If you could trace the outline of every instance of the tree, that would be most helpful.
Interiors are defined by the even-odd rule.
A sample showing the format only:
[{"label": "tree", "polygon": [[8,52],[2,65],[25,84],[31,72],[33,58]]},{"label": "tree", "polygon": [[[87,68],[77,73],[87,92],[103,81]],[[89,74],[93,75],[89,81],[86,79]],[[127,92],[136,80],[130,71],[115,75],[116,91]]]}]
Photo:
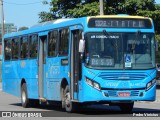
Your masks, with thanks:
[{"label": "tree", "polygon": [[[40,22],[47,20],[51,20],[60,18],[75,17],[79,17],[91,15],[99,15],[99,1],[97,0],[84,0],[86,1],[85,3],[81,3],[81,0],[52,0],[50,3],[51,9],[50,7],[50,12],[44,12],[44,11],[39,14],[40,20],[41,18]],[[155,4],[155,0],[142,0],[144,1],[138,0],[104,0],[104,13],[107,14],[118,14],[123,13],[132,15],[136,15],[138,10],[143,10],[141,11],[147,10],[152,11],[156,10]],[[43,4],[48,4],[47,2],[43,1]]]},{"label": "tree", "polygon": [[[43,22],[47,20],[52,20],[65,17],[70,17],[68,13],[69,8],[70,9],[74,9],[76,4],[79,4],[81,0],[51,0],[50,4],[51,8],[50,7],[50,12],[44,12],[44,11],[40,13],[39,14],[39,18],[41,19],[40,22]],[[48,3],[43,1],[43,4],[47,4]]]},{"label": "tree", "polygon": [[155,28],[157,34],[160,34],[160,10],[151,11],[147,10],[143,11],[139,10],[137,11],[137,15],[139,15],[152,18],[154,22]]},{"label": "tree", "polygon": [[76,18],[80,17],[89,16],[99,15],[99,4],[96,0],[95,2],[93,2],[85,4],[80,4],[82,3],[75,5],[77,6],[73,9],[66,10],[68,11],[68,16],[72,17],[76,17]]}]

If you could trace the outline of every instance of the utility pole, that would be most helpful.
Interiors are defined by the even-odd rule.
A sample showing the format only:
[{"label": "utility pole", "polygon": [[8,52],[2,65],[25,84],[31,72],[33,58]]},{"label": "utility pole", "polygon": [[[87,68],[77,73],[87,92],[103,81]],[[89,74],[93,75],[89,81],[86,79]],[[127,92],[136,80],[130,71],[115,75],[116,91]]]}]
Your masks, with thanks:
[{"label": "utility pole", "polygon": [[1,34],[3,40],[4,32],[4,18],[3,5],[3,0],[0,0],[1,12]]},{"label": "utility pole", "polygon": [[99,0],[100,6],[100,15],[104,15],[104,7],[103,3],[104,1],[103,0]]}]

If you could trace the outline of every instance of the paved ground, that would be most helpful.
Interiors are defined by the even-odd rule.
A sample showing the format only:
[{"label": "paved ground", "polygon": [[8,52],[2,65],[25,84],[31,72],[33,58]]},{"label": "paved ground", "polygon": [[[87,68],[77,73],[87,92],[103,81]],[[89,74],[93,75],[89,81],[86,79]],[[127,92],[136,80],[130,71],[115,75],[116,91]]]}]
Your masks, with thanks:
[{"label": "paved ground", "polygon": [[154,102],[160,102],[160,86],[157,86],[156,95],[156,101]]}]

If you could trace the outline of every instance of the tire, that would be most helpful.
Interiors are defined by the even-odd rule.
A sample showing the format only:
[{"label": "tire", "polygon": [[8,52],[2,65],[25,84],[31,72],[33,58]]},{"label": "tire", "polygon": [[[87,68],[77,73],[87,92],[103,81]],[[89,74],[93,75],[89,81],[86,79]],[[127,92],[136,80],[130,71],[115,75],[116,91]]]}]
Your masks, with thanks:
[{"label": "tire", "polygon": [[75,112],[76,108],[76,104],[75,103],[71,101],[70,92],[68,84],[65,88],[64,93],[63,97],[64,95],[64,105],[66,112]]},{"label": "tire", "polygon": [[61,88],[61,92],[62,104],[62,109],[66,108],[65,107],[65,103],[64,99],[65,97],[64,92],[64,88]]},{"label": "tire", "polygon": [[39,105],[39,100],[31,99],[28,98],[27,88],[26,83],[23,83],[22,87],[21,88],[21,101],[22,105],[24,108],[33,107],[38,107]]},{"label": "tire", "polygon": [[29,107],[29,103],[30,105],[27,93],[27,90],[26,83],[23,83],[21,87],[21,102],[23,107],[25,108]]},{"label": "tire", "polygon": [[131,113],[134,105],[134,102],[130,102],[132,103],[120,103],[119,106],[122,112],[129,113]]}]

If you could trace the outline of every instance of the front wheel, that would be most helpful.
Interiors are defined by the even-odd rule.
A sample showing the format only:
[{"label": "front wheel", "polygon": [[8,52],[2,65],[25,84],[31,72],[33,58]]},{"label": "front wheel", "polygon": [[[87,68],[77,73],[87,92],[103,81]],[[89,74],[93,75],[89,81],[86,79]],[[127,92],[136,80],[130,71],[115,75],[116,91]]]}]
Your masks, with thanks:
[{"label": "front wheel", "polygon": [[70,91],[69,88],[68,84],[65,88],[63,98],[64,96],[64,106],[66,111],[69,112],[74,112],[76,107],[75,103],[71,101]]}]

